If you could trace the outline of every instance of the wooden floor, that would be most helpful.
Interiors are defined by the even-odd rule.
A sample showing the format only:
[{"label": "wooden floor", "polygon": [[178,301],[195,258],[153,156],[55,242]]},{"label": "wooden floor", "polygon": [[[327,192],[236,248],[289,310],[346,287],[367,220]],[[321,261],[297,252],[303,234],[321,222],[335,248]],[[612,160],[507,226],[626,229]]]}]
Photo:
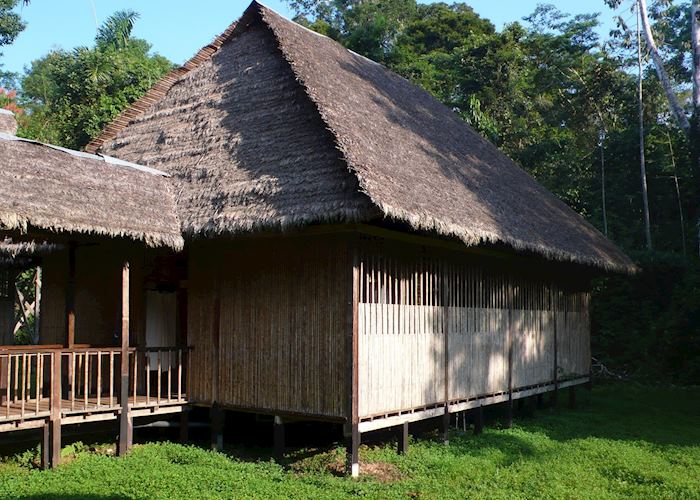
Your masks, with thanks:
[{"label": "wooden floor", "polygon": [[[50,398],[41,398],[38,402],[35,398],[24,401],[11,401],[9,405],[3,400],[0,405],[0,432],[41,427],[50,415]],[[68,424],[115,419],[122,410],[116,397],[111,403],[109,398],[100,398],[99,405],[96,396],[73,400],[63,399],[61,406],[61,418],[62,424]],[[176,396],[170,398],[166,397],[159,398],[142,396],[131,397],[128,399],[133,417],[180,412],[188,402],[183,396],[179,401]]]}]

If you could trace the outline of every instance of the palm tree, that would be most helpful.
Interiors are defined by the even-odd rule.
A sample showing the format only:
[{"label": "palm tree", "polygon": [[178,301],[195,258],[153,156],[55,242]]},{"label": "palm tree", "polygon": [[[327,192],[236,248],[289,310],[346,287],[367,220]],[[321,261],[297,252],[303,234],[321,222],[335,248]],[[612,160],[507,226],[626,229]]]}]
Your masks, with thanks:
[{"label": "palm tree", "polygon": [[139,14],[131,10],[123,10],[113,13],[98,29],[95,40],[98,48],[103,48],[112,47],[118,49],[125,48],[128,44],[135,21],[139,18]]}]

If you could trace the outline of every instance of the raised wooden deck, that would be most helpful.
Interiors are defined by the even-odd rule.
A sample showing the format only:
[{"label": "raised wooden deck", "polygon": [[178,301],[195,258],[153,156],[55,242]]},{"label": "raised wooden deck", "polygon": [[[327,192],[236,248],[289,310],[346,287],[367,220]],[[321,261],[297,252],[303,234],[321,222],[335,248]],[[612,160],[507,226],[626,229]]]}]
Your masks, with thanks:
[{"label": "raised wooden deck", "polygon": [[60,446],[60,428],[65,425],[120,419],[120,437],[125,428],[129,442],[133,418],[182,412],[188,404],[187,378],[188,348],[168,347],[142,349],[105,347],[59,348],[52,346],[0,346],[0,433],[28,429],[44,427],[44,448]]}]

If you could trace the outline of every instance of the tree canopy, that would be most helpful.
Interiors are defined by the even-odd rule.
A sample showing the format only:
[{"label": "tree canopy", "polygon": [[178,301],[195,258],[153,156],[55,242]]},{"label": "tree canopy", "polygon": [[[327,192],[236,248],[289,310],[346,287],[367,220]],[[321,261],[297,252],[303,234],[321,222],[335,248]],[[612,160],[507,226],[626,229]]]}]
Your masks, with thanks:
[{"label": "tree canopy", "polygon": [[171,69],[172,65],[167,59],[159,55],[150,53],[151,45],[144,40],[133,38],[131,32],[138,15],[131,11],[122,11],[110,16],[98,30],[94,47],[80,47],[71,51],[54,50],[32,63],[21,81],[21,103],[28,111],[21,122],[20,135],[76,149],[80,149],[101,132],[102,128],[131,103],[137,99]]}]

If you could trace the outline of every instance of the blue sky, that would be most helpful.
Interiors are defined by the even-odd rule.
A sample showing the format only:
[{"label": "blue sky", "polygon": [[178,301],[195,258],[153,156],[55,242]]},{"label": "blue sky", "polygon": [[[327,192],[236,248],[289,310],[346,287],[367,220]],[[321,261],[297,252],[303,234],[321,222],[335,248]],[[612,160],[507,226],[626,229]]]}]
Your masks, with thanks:
[{"label": "blue sky", "polygon": [[[116,10],[131,9],[140,13],[140,18],[136,25],[134,35],[148,40],[153,46],[153,50],[167,57],[175,63],[182,63],[222,31],[243,12],[250,0],[36,0],[31,0],[30,5],[17,8],[28,25],[12,46],[2,48],[3,55],[0,61],[6,71],[21,72],[26,65],[56,47],[67,49],[82,45],[91,46],[97,25]],[[612,25],[614,13],[600,0],[466,0],[481,16],[490,19],[499,29],[505,24],[519,20],[533,11],[538,3],[552,3],[562,11],[571,14],[601,12],[604,25],[601,33],[605,35]],[[292,13],[284,0],[266,0],[265,4],[290,18]]]}]

